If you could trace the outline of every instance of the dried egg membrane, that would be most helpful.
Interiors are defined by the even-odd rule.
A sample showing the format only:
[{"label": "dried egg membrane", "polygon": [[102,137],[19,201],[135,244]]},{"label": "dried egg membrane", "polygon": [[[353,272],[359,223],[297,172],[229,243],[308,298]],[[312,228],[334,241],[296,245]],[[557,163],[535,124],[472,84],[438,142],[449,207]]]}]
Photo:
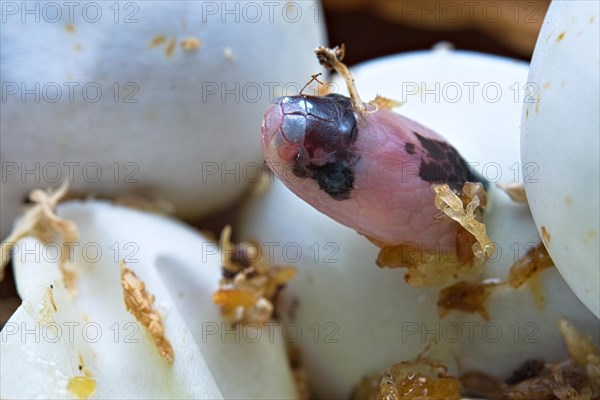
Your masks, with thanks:
[{"label": "dried egg membrane", "polygon": [[490,316],[486,308],[486,302],[495,287],[508,285],[515,290],[528,282],[533,293],[536,306],[541,310],[544,306],[542,289],[536,279],[538,273],[554,265],[543,244],[539,242],[537,246],[529,248],[525,255],[512,265],[506,281],[487,281],[476,283],[461,281],[444,288],[439,293],[438,305],[440,318],[444,318],[451,309],[471,313],[479,313],[485,320],[489,320]]},{"label": "dried egg membrane", "polygon": [[37,238],[44,243],[50,243],[58,234],[61,245],[59,265],[65,283],[69,288],[72,295],[76,295],[76,272],[67,266],[68,262],[68,256],[71,252],[70,244],[76,243],[78,239],[77,226],[71,221],[62,219],[55,214],[55,206],[66,196],[69,188],[67,180],[61,186],[54,191],[50,190],[44,191],[38,189],[31,191],[29,198],[35,204],[26,211],[7,238],[2,243],[1,250],[0,281],[4,275],[4,269],[9,262],[12,250],[19,240],[30,235]]},{"label": "dried egg membrane", "polygon": [[137,276],[133,271],[128,268],[122,260],[121,265],[121,284],[123,288],[123,293],[125,306],[128,312],[132,314],[136,319],[145,329],[158,351],[161,357],[170,364],[173,364],[174,352],[172,345],[166,336],[161,316],[153,305],[155,297],[147,292],[145,285]]},{"label": "dried egg membrane", "polygon": [[592,389],[592,384],[584,369],[580,368],[571,360],[554,363],[535,362],[532,360],[519,367],[506,383],[499,383],[482,373],[469,373],[460,379],[467,391],[476,395],[494,400],[515,400],[519,399],[544,400],[589,400],[597,396]]},{"label": "dried egg membrane", "polygon": [[541,242],[538,245],[529,249],[524,256],[520,259],[511,267],[508,278],[508,283],[512,288],[517,288],[524,284],[531,277],[538,272],[554,266],[554,263],[550,257],[545,247]]},{"label": "dried egg membrane", "polygon": [[598,356],[598,349],[587,339],[581,336],[573,326],[563,319],[558,324],[571,355],[571,359],[549,364],[538,360],[531,360],[521,365],[505,383],[498,382],[482,372],[470,371],[458,378],[448,375],[444,365],[429,360],[423,356],[427,348],[413,360],[399,363],[389,368],[380,376],[365,378],[355,388],[352,394],[352,399],[386,400],[404,400],[415,399],[426,400],[449,399],[461,399],[461,385],[467,393],[495,400],[515,400],[520,399],[543,400],[591,400],[600,396],[599,373],[600,360]]},{"label": "dried egg membrane", "polygon": [[490,317],[485,305],[487,299],[491,293],[491,289],[498,284],[490,283],[475,284],[463,281],[454,284],[440,291],[438,303],[439,313],[440,318],[444,318],[450,310],[458,310],[470,313],[478,313],[487,321]]},{"label": "dried egg membrane", "polygon": [[189,51],[195,50],[199,48],[201,45],[201,41],[199,38],[193,37],[187,37],[189,38],[184,38],[181,42],[181,46],[182,46],[184,50]]},{"label": "dried egg membrane", "polygon": [[599,350],[590,340],[579,333],[574,326],[566,320],[562,318],[559,322],[559,329],[565,341],[568,350],[574,362],[579,366],[584,368],[589,378],[596,396],[600,396],[600,357]]},{"label": "dried egg membrane", "polygon": [[[237,244],[231,243],[231,226],[226,226],[221,233],[219,243],[222,255],[222,277],[219,288],[213,295],[213,302],[221,307],[222,315],[232,324],[264,323],[269,321],[276,316],[275,306],[279,292],[296,274],[296,270],[291,267],[282,267],[272,266],[265,262],[258,244],[249,242],[244,242]],[[301,365],[299,352],[297,348],[288,343],[288,355],[299,400],[310,400],[310,388],[308,382],[308,375]]]},{"label": "dried egg membrane", "polygon": [[461,385],[459,379],[447,374],[447,368],[443,365],[424,358],[421,353],[414,360],[402,362],[394,365],[387,369],[379,377],[364,378],[354,390],[351,397],[354,400],[457,400],[461,398]]},{"label": "dried egg membrane", "polygon": [[441,286],[447,284],[451,279],[463,276],[471,275],[479,270],[479,265],[471,262],[463,264],[459,263],[457,254],[444,254],[433,251],[428,251],[413,244],[401,244],[399,245],[382,247],[379,252],[375,263],[382,268],[407,268],[408,270],[404,276],[405,282],[414,287],[433,286]]},{"label": "dried egg membrane", "polygon": [[483,372],[469,371],[461,376],[461,381],[467,392],[482,397],[498,400],[526,399],[539,400],[585,400],[596,399],[600,394],[600,360],[597,349],[590,340],[584,337],[565,319],[560,319],[558,327],[563,336],[570,355],[569,359],[553,363],[546,363],[540,360],[530,360],[524,363],[515,370],[512,376],[503,383],[494,380]]},{"label": "dried egg membrane", "polygon": [[463,192],[465,199],[463,199],[453,192],[448,185],[432,185],[436,195],[434,199],[435,206],[446,215],[456,221],[466,230],[474,236],[477,242],[473,246],[473,251],[475,258],[483,262],[491,257],[495,251],[495,246],[486,233],[486,227],[484,223],[480,222],[479,207],[485,207],[487,200],[487,196],[480,183],[466,183],[463,188]]},{"label": "dried egg membrane", "polygon": [[483,265],[495,252],[495,246],[486,233],[486,226],[481,220],[481,209],[487,205],[487,194],[480,183],[466,183],[463,187],[461,197],[452,191],[448,185],[432,185],[436,195],[434,199],[436,207],[446,216],[451,218],[459,223],[456,236],[456,252],[440,252],[427,250],[415,244],[401,244],[390,246],[384,246],[373,240],[381,249],[377,257],[376,263],[379,267],[396,268],[408,268],[405,279],[408,284],[414,287],[431,286],[441,286],[456,278],[472,275],[480,269]]},{"label": "dried egg membrane", "polygon": [[315,51],[315,53],[321,65],[331,71],[335,71],[343,77],[346,83],[350,96],[351,101],[354,109],[361,119],[363,118],[366,111],[365,105],[360,98],[351,73],[344,63],[341,62],[345,55],[345,47],[343,43],[341,46],[330,49],[323,46],[318,47]]},{"label": "dried egg membrane", "polygon": [[525,190],[525,187],[523,183],[505,183],[499,182],[495,185],[501,189],[506,192],[512,201],[519,203],[527,203],[527,198]]},{"label": "dried egg membrane", "polygon": [[296,274],[296,270],[292,267],[285,267],[271,266],[263,259],[261,250],[258,244],[245,242],[236,245],[231,242],[231,226],[226,226],[222,231],[219,243],[223,259],[222,276],[219,289],[213,295],[213,302],[221,306],[223,315],[232,323],[242,323],[267,322],[272,319],[275,314],[275,305],[280,289],[288,283]]},{"label": "dried egg membrane", "polygon": [[398,101],[378,95],[374,99],[369,102],[369,104],[377,106],[378,108],[385,109],[391,109],[399,107],[402,105],[402,102]]}]

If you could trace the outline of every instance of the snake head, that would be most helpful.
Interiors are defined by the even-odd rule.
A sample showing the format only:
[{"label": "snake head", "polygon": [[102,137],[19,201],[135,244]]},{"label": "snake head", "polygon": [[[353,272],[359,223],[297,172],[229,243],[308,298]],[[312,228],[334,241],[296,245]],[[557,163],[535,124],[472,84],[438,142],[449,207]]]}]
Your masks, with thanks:
[{"label": "snake head", "polygon": [[307,168],[313,165],[323,165],[330,162],[338,161],[346,156],[349,147],[355,141],[358,131],[356,117],[349,98],[338,94],[331,94],[323,97],[305,96],[286,96],[275,99],[266,112],[261,131],[263,144],[268,156],[286,163],[294,163],[301,168]]}]

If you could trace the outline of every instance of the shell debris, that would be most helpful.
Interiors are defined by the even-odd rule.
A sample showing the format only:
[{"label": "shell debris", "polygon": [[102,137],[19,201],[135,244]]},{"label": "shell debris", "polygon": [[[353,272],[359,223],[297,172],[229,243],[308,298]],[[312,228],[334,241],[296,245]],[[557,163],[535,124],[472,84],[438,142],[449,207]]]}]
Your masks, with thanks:
[{"label": "shell debris", "polygon": [[70,252],[69,245],[78,241],[78,232],[77,227],[73,221],[61,219],[55,212],[56,205],[67,195],[69,184],[66,180],[55,190],[33,190],[28,197],[35,205],[27,210],[7,238],[2,242],[1,247],[0,282],[3,278],[4,267],[8,264],[13,250],[18,241],[30,235],[37,238],[44,243],[52,242],[56,234],[60,235],[62,248],[59,264],[63,279],[72,296],[76,294],[76,288],[75,283],[77,274],[66,266]]},{"label": "shell debris", "polygon": [[147,292],[145,285],[137,276],[133,271],[129,269],[123,261],[121,261],[121,284],[123,288],[124,300],[126,308],[146,330],[157,349],[161,357],[170,364],[173,364],[174,355],[174,351],[172,346],[165,333],[162,319],[158,311],[154,307],[155,297]]},{"label": "shell debris", "polygon": [[181,42],[181,44],[182,48],[186,51],[191,51],[197,49],[201,46],[201,42],[199,38],[193,37],[187,37],[189,38],[184,38]]},{"label": "shell debris", "polygon": [[231,243],[231,226],[226,226],[222,231],[219,243],[223,259],[222,276],[219,289],[213,295],[213,302],[221,306],[222,313],[232,324],[239,323],[266,323],[276,314],[276,303],[281,290],[296,274],[296,268],[272,266],[262,258],[262,249],[257,244],[248,242],[236,244]]}]

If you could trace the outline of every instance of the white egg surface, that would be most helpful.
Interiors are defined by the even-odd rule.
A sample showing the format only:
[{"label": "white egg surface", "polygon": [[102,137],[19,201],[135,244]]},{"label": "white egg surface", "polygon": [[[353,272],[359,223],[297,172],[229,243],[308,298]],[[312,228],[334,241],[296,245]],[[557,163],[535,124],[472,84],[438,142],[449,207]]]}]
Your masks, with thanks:
[{"label": "white egg surface", "polygon": [[264,2],[161,1],[157,2],[40,2],[32,3],[12,2],[4,4],[1,38],[2,104],[0,159],[2,163],[0,237],[5,237],[27,194],[32,188],[56,186],[65,180],[70,180],[72,190],[78,193],[112,196],[134,193],[169,200],[181,217],[197,217],[231,204],[252,182],[261,163],[260,147],[254,133],[259,125],[265,103],[282,93],[298,93],[306,77],[316,72],[311,50],[325,42],[322,13],[317,2]]},{"label": "white egg surface", "polygon": [[596,316],[600,317],[600,116],[600,3],[593,1],[556,1],[551,3],[534,51],[528,81],[532,91],[528,101],[524,102],[521,123],[521,152],[524,174],[528,175],[524,181],[528,199],[535,222],[549,252],[565,280],[581,300]]}]

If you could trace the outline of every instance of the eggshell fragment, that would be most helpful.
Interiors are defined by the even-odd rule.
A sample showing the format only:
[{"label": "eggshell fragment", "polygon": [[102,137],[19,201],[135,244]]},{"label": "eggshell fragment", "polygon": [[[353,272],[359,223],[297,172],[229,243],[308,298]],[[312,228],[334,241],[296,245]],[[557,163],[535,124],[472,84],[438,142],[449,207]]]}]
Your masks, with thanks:
[{"label": "eggshell fragment", "polygon": [[[226,324],[212,298],[221,276],[221,256],[216,245],[189,227],[170,219],[97,201],[64,203],[58,207],[58,216],[75,222],[79,230],[79,241],[72,246],[72,269],[78,272],[77,287],[78,295],[72,299],[64,288],[56,260],[56,246],[52,243],[44,245],[30,237],[19,241],[13,258],[18,291],[24,302],[2,331],[2,398],[78,397],[67,385],[72,375],[79,375],[76,355],[81,354],[86,367],[96,384],[94,398],[293,398],[297,396],[280,330],[276,325],[269,331],[258,326],[234,329]],[[125,308],[119,265],[121,259],[140,278],[149,294],[155,296],[154,306],[162,318],[165,334],[174,349],[172,365],[163,359],[143,328]],[[41,315],[50,316],[63,331],[57,344],[43,338],[37,343],[33,335],[22,337],[25,326],[35,332],[33,324],[36,320],[30,310],[37,307],[51,284],[57,309]],[[32,369],[39,379],[30,380],[24,392],[23,383]],[[73,341],[69,341],[67,322],[73,325]]]},{"label": "eggshell fragment", "polygon": [[521,126],[521,156],[527,196],[536,225],[557,267],[573,291],[596,316],[600,318],[600,134],[600,55],[600,4],[596,2],[568,2],[558,1],[551,4],[536,44],[528,79],[532,91],[523,104]]},{"label": "eggshell fragment", "polygon": [[[303,334],[297,341],[315,393],[321,398],[345,398],[363,377],[379,373],[396,363],[415,358],[432,340],[437,341],[429,354],[447,365],[453,375],[476,369],[503,381],[524,362],[533,358],[554,361],[568,357],[557,323],[560,316],[569,316],[583,333],[599,339],[597,320],[568,288],[556,270],[547,268],[537,276],[541,291],[534,291],[528,283],[514,290],[506,285],[492,289],[483,306],[490,316],[488,321],[480,315],[451,310],[441,319],[437,305],[441,288],[413,288],[404,283],[404,270],[378,269],[375,264],[378,249],[363,237],[320,213],[296,197],[277,180],[265,192],[250,199],[241,217],[238,232],[241,238],[254,238],[263,244],[270,243],[274,262],[296,265],[299,274],[287,289],[288,311],[283,316],[301,326]],[[447,138],[476,170],[492,182],[488,190],[489,204],[484,217],[490,236],[498,250],[472,282],[506,280],[510,268],[530,246],[540,244],[540,239],[526,204],[513,202],[507,193],[494,186],[495,180],[511,181],[519,160],[518,141],[519,102],[515,102],[509,87],[523,88],[527,69],[526,64],[500,58],[461,52],[435,51],[397,56],[371,62],[354,69],[354,77],[363,100],[372,99],[377,94],[405,102],[397,111],[435,129]],[[419,94],[404,97],[407,81],[416,84],[419,90],[469,82],[480,88],[493,81],[503,93],[493,104],[482,97],[470,99],[467,92],[455,102],[439,93],[439,101],[435,101],[435,91],[422,99]],[[543,308],[538,308],[539,304],[535,294],[544,294]]]},{"label": "eggshell fragment", "polygon": [[1,38],[2,104],[0,159],[2,163],[0,239],[5,237],[27,194],[33,188],[54,186],[69,179],[73,192],[109,196],[133,193],[166,199],[174,205],[179,216],[188,218],[201,216],[232,204],[255,179],[254,174],[261,163],[260,147],[253,134],[263,111],[263,104],[284,92],[297,93],[310,75],[317,72],[310,52],[325,41],[322,11],[317,2],[256,2],[164,1],[147,3],[141,2],[41,3],[29,4],[18,2],[4,4]]}]

